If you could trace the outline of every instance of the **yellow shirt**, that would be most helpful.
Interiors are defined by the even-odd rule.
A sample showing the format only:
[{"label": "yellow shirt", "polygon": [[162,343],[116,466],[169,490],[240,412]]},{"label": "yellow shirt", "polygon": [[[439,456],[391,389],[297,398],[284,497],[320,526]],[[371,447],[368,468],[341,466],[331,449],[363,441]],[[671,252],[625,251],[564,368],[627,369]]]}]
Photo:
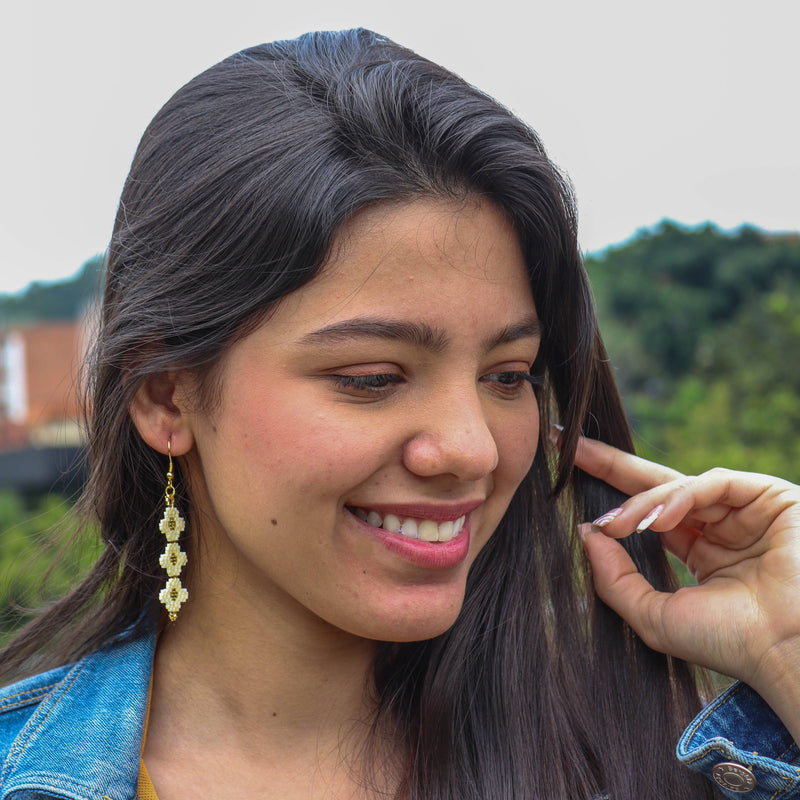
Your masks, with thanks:
[{"label": "yellow shirt", "polygon": [[152,695],[152,678],[149,689],[147,709],[140,757],[140,773],[139,771],[137,790],[138,800],[158,800],[158,798],[142,757],[146,740],[150,709],[150,703]]},{"label": "yellow shirt", "polygon": [[143,760],[140,759],[140,772],[138,778],[138,800],[158,800],[155,790],[150,778]]}]

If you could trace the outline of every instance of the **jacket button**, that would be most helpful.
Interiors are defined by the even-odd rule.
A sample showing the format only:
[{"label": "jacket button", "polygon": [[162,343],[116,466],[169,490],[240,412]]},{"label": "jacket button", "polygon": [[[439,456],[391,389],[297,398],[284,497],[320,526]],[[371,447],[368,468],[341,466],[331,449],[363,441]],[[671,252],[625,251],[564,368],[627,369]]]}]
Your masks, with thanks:
[{"label": "jacket button", "polygon": [[753,772],[749,769],[738,764],[730,762],[726,762],[715,765],[712,770],[712,776],[718,785],[724,789],[736,793],[746,793],[752,791],[756,786],[756,780]]}]

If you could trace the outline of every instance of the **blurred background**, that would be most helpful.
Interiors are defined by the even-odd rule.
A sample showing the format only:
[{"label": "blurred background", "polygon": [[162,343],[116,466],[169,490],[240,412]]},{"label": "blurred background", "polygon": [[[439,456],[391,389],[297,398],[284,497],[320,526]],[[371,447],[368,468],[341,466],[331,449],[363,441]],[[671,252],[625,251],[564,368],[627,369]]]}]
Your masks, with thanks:
[{"label": "blurred background", "polygon": [[693,474],[718,464],[800,480],[800,199],[800,104],[796,103],[800,61],[796,41],[800,12],[797,0],[676,0],[669,4],[627,0],[512,3],[508,0],[476,5],[409,0],[399,4],[360,1],[278,3],[229,0],[225,4],[183,0],[36,2],[5,6],[0,18],[3,111],[0,137],[0,629],[17,626],[25,608],[59,593],[87,568],[97,549],[88,534],[63,557],[63,545],[77,528],[71,505],[82,481],[78,370],[90,336],[92,309],[101,280],[101,263],[120,191],[139,137],[152,116],[177,88],[203,69],[240,48],[317,29],[370,27],[452,69],[504,103],[534,127],[575,187],[580,217],[580,240],[596,295],[600,320],[641,453]]}]

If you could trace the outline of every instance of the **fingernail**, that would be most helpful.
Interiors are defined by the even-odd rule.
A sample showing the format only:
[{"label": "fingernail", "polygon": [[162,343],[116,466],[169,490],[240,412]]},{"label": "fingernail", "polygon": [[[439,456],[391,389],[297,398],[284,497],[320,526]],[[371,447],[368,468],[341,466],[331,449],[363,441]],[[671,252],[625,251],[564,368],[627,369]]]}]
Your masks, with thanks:
[{"label": "fingernail", "polygon": [[558,424],[552,424],[550,429],[549,438],[553,444],[558,444],[560,439],[560,435],[563,431],[564,427]]},{"label": "fingernail", "polygon": [[592,524],[601,528],[613,521],[622,511],[622,507],[617,507],[607,512],[595,520],[594,520]]},{"label": "fingernail", "polygon": [[640,533],[647,529],[660,516],[664,509],[664,504],[659,504],[640,522],[636,529],[636,532]]},{"label": "fingernail", "polygon": [[582,540],[585,540],[586,535],[591,532],[600,533],[602,532],[601,528],[597,527],[592,523],[582,523],[577,526],[577,528],[580,536]]}]

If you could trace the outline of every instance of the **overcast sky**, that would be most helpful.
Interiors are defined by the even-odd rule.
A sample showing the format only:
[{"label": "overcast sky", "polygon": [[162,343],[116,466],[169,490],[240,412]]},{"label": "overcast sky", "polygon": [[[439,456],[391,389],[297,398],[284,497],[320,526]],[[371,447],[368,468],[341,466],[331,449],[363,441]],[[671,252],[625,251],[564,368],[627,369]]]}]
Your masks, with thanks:
[{"label": "overcast sky", "polygon": [[104,0],[27,0],[0,11],[0,62],[3,82],[0,139],[0,291],[16,291],[34,280],[50,280],[72,275],[88,257],[105,249],[122,185],[140,135],[155,112],[178,87],[205,68],[240,48],[313,30],[368,26],[447,66],[509,106],[539,132],[553,157],[572,179],[578,197],[582,248],[588,253],[623,240],[666,217],[691,225],[710,220],[727,229],[748,222],[773,231],[800,229],[800,61],[798,41],[800,2],[793,0],[677,0],[655,3],[648,0],[532,0],[446,3],[433,0],[312,0],[308,1]]}]

